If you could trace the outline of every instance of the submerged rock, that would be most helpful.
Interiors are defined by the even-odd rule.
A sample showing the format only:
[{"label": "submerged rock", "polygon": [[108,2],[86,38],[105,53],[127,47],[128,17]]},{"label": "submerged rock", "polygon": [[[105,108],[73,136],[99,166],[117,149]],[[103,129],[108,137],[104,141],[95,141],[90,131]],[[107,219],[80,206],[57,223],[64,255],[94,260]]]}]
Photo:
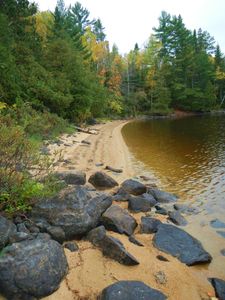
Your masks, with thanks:
[{"label": "submerged rock", "polygon": [[188,223],[186,219],[181,215],[179,211],[171,211],[173,212],[169,212],[168,215],[170,220],[175,224],[181,226],[186,226]]},{"label": "submerged rock", "polygon": [[103,172],[96,172],[92,175],[91,175],[88,181],[90,183],[96,188],[99,189],[105,189],[112,188],[116,186],[118,186],[118,184],[114,179]]},{"label": "submerged rock", "polygon": [[215,219],[211,221],[210,222],[211,227],[220,229],[221,228],[225,228],[225,223],[219,220],[219,219]]},{"label": "submerged rock", "polygon": [[155,289],[153,289],[142,282],[140,281],[119,281],[105,288],[102,292],[98,299],[101,300],[164,300],[168,298],[161,292]]},{"label": "submerged rock", "polygon": [[174,202],[178,200],[178,197],[177,196],[164,191],[162,191],[158,189],[154,189],[150,188],[149,190],[148,188],[148,193],[150,193],[158,202],[163,203],[169,203]]},{"label": "submerged rock", "polygon": [[104,226],[100,226],[90,231],[87,237],[90,242],[94,245],[100,248],[105,256],[109,257],[117,261],[122,264],[127,265],[136,265],[140,263],[126,250],[121,242],[117,239],[109,235],[107,235]]},{"label": "submerged rock", "polygon": [[9,220],[4,217],[0,215],[0,250],[5,247],[8,243],[11,235],[13,235],[17,232],[17,228],[15,224]]},{"label": "submerged rock", "polygon": [[84,235],[92,229],[96,227],[99,222],[101,216],[105,211],[112,203],[111,197],[106,194],[98,194],[94,192],[89,192],[85,187],[77,186],[78,187],[68,188],[62,191],[60,195],[49,199],[45,199],[38,202],[33,208],[31,213],[34,218],[44,219],[53,226],[60,227],[64,230],[66,239],[71,239],[75,237]]},{"label": "submerged rock", "polygon": [[217,278],[211,278],[210,280],[215,290],[216,295],[219,299],[220,300],[225,300],[225,281]]},{"label": "submerged rock", "polygon": [[5,248],[0,258],[0,291],[7,299],[14,300],[34,299],[43,297],[51,294],[58,288],[61,281],[68,271],[67,261],[63,250],[59,243],[55,241],[41,238],[42,239],[28,240],[13,244]]},{"label": "submerged rock", "polygon": [[160,250],[170,254],[178,258],[182,262],[189,266],[201,263],[206,263],[211,262],[212,258],[210,254],[206,252],[200,242],[189,234],[183,230],[172,225],[163,224],[158,227],[158,230],[153,238],[153,242],[154,246]]},{"label": "submerged rock", "polygon": [[121,186],[127,193],[138,196],[138,195],[142,195],[142,194],[146,193],[147,189],[145,185],[138,181],[131,179],[127,179],[129,180],[125,180],[121,185]]},{"label": "submerged rock", "polygon": [[119,206],[115,205],[113,205],[107,209],[103,214],[101,218],[101,222],[104,226],[106,229],[121,233],[124,233],[129,236],[129,235],[133,234],[134,231],[137,226],[137,223],[135,219],[124,209]]}]

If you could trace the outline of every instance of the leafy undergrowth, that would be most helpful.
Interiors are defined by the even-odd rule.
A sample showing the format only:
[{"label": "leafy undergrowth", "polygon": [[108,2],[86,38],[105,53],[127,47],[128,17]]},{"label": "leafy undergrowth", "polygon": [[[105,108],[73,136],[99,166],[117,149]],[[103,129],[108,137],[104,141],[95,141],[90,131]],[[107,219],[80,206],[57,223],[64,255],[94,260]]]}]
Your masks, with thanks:
[{"label": "leafy undergrowth", "polygon": [[25,104],[24,105],[11,107],[3,107],[0,111],[0,201],[0,210],[10,214],[29,211],[36,200],[42,197],[52,196],[63,187],[52,174],[54,161],[45,155],[41,155],[39,150],[43,140],[49,138],[53,139],[63,132],[72,132],[73,128],[64,120],[48,112],[38,112],[29,106]]}]

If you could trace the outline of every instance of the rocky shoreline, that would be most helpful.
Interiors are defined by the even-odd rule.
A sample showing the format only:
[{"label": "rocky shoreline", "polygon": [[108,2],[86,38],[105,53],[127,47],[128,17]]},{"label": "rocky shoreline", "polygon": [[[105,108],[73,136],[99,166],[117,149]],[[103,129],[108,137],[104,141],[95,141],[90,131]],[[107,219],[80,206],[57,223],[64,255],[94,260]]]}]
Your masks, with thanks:
[{"label": "rocky shoreline", "polygon": [[[187,221],[183,215],[189,208],[176,204],[177,197],[168,193],[133,179],[127,179],[120,185],[111,177],[103,172],[96,172],[89,177],[89,183],[86,183],[86,174],[82,172],[67,172],[58,174],[68,185],[58,196],[50,199],[43,199],[35,204],[30,214],[26,216],[17,216],[11,221],[0,215],[0,292],[8,299],[39,299],[49,295],[58,289],[61,281],[67,276],[69,269],[64,251],[80,252],[76,242],[84,241],[90,243],[108,259],[115,261],[126,268],[132,268],[140,264],[139,259],[130,253],[119,237],[118,239],[111,233],[115,232],[122,236],[127,235],[130,243],[141,249],[145,247],[138,238],[142,235],[149,236],[149,243],[162,253],[155,258],[167,266],[173,257],[188,266],[205,263],[210,263],[212,259],[211,255],[204,249],[200,242],[179,227],[185,226]],[[131,280],[117,280],[92,297],[83,298],[73,292],[71,299],[168,299],[176,299],[164,292],[135,278]],[[225,281],[218,278],[209,278],[215,290],[215,295],[220,299],[225,299]],[[156,281],[162,286],[169,280],[165,271],[160,270],[154,274]],[[142,213],[141,220],[134,217]],[[128,209],[122,208],[125,202]],[[148,260],[152,259],[150,252]],[[207,299],[214,295],[208,295]]]}]

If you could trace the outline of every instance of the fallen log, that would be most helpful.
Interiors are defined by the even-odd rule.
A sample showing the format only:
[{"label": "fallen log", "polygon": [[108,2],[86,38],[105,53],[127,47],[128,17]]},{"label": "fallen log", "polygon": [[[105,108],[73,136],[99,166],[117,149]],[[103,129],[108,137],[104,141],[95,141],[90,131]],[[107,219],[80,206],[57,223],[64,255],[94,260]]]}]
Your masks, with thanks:
[{"label": "fallen log", "polygon": [[124,171],[122,169],[118,169],[108,166],[106,166],[105,169],[118,173],[122,173]]},{"label": "fallen log", "polygon": [[97,133],[94,129],[92,130],[88,128],[89,129],[80,128],[82,127],[75,126],[75,128],[77,131],[89,134],[93,134],[97,135]]}]

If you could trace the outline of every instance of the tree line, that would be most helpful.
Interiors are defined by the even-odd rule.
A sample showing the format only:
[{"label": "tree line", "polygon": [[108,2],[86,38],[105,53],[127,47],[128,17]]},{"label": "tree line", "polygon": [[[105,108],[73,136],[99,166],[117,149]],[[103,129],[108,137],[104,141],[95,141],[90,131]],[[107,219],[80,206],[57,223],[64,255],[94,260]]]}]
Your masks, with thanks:
[{"label": "tree line", "polygon": [[1,72],[0,81],[0,106],[28,103],[37,111],[47,111],[74,122],[82,122],[90,118],[117,115],[131,115],[169,112],[173,109],[178,109],[190,111],[206,111],[223,107],[225,94],[225,59],[219,47],[209,33],[200,29],[192,31],[187,29],[181,16],[172,16],[165,12],[160,15],[158,27],[154,28],[154,32],[142,50],[137,45],[127,54],[122,56],[115,44],[110,50],[101,19],[91,19],[89,11],[78,2],[71,6],[65,7],[63,0],[58,1],[54,12],[47,11],[39,12],[37,5],[26,0],[1,0],[0,5],[0,68]]}]

